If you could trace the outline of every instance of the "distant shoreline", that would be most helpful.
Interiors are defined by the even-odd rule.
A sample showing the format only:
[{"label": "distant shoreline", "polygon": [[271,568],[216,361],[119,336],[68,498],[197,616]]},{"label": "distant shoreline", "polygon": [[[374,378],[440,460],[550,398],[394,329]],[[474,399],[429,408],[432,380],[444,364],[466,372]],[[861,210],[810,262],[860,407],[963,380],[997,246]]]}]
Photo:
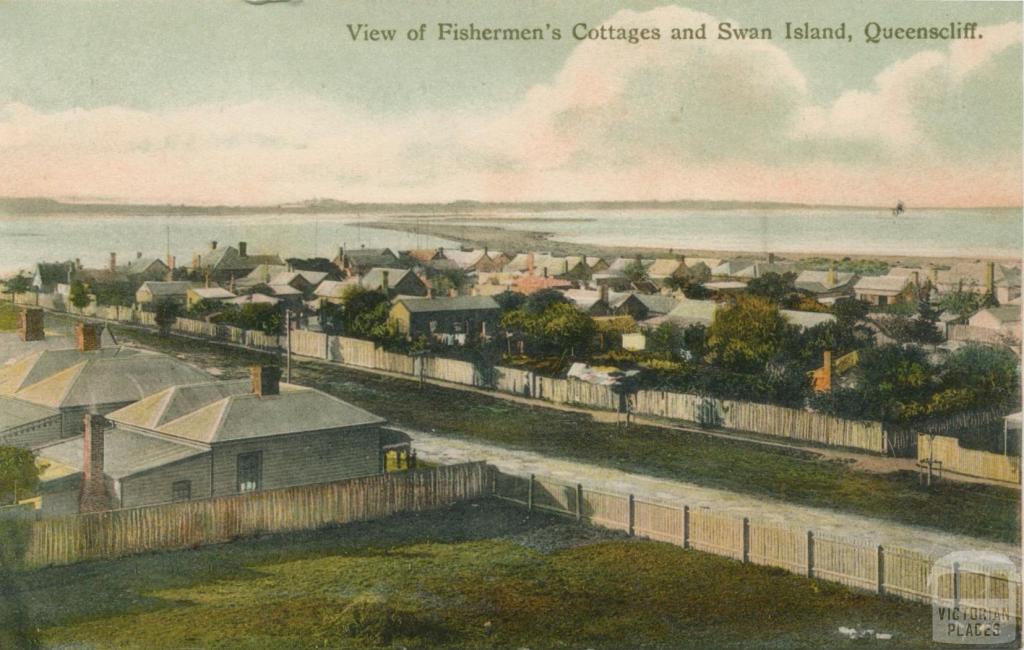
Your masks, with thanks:
[{"label": "distant shoreline", "polygon": [[[809,204],[782,202],[688,200],[664,201],[605,201],[497,202],[457,201],[442,203],[392,203],[350,202],[327,199],[272,205],[228,205],[144,204],[89,202],[65,202],[47,198],[0,198],[0,217],[97,215],[124,216],[204,216],[258,214],[377,214],[395,218],[422,216],[480,216],[479,212],[518,212],[537,213],[572,210],[675,209],[698,210],[759,210],[809,209],[835,211],[856,210],[889,210],[893,206]],[[911,206],[915,210],[949,210],[966,211],[985,210],[1022,211],[1022,206],[977,206],[973,207]]]},{"label": "distant shoreline", "polygon": [[[493,250],[524,252],[531,251],[567,255],[594,255],[604,257],[632,257],[636,255],[663,257],[682,255],[689,257],[764,259],[768,253],[734,250],[628,246],[616,246],[558,241],[552,238],[556,233],[537,230],[504,229],[498,224],[485,226],[460,224],[428,223],[415,223],[407,221],[385,221],[364,225],[372,228],[430,236],[456,241],[477,248],[489,247]],[[776,251],[776,258],[780,260],[796,260],[810,258],[865,260],[875,260],[894,265],[919,265],[926,264],[949,265],[960,262],[982,260],[1018,264],[1021,260],[1015,257],[943,256],[872,254],[843,254],[815,251]],[[503,220],[495,217],[496,223]]]}]

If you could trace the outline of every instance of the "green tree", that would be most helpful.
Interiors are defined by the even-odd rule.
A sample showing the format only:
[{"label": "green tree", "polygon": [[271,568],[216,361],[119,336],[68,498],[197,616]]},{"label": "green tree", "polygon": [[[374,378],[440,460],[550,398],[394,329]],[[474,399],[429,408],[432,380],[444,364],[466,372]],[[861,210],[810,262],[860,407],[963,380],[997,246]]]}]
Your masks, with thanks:
[{"label": "green tree", "polygon": [[781,351],[786,341],[788,327],[777,306],[765,298],[750,296],[740,296],[734,304],[718,310],[708,330],[708,355],[711,361],[727,369],[739,372],[760,372],[766,364]]},{"label": "green tree", "polygon": [[85,285],[80,281],[76,280],[71,284],[70,288],[69,299],[72,305],[76,308],[83,309],[89,305],[91,300]]},{"label": "green tree", "polygon": [[19,499],[32,495],[38,486],[40,468],[36,463],[35,455],[29,450],[5,446],[0,446],[0,502],[15,502]]},{"label": "green tree", "polygon": [[538,334],[542,336],[549,342],[571,356],[576,357],[576,351],[586,347],[593,338],[596,330],[594,320],[588,315],[581,312],[571,305],[564,303],[556,303],[548,307],[543,313],[538,324]]},{"label": "green tree", "polygon": [[683,328],[679,325],[670,321],[666,321],[646,333],[646,348],[649,353],[657,358],[669,361],[681,361],[687,348]]},{"label": "green tree", "polygon": [[945,361],[941,370],[941,383],[944,390],[954,390],[967,391],[972,396],[970,407],[975,408],[1020,404],[1020,376],[1017,369],[1017,359],[1013,352],[1005,348],[975,344],[971,344],[953,352]]},{"label": "green tree", "polygon": [[983,308],[986,296],[981,294],[960,289],[947,293],[940,298],[939,303],[939,308],[943,311],[948,311],[956,315],[961,318],[967,318]]},{"label": "green tree", "polygon": [[156,302],[154,308],[154,320],[159,330],[160,336],[167,336],[170,332],[171,328],[181,314],[182,309],[177,302],[169,300],[163,300]]},{"label": "green tree", "polygon": [[795,292],[794,282],[796,277],[796,273],[789,273],[781,274],[773,272],[768,272],[761,276],[750,280],[747,285],[747,292],[752,295],[769,300],[777,304],[781,304],[789,298],[791,294]]},{"label": "green tree", "polygon": [[861,417],[889,422],[910,420],[925,413],[927,404],[936,386],[936,371],[920,348],[900,345],[887,345],[863,351],[855,373],[857,389],[861,396],[865,411]]},{"label": "green tree", "polygon": [[5,285],[7,292],[15,294],[21,294],[29,292],[32,288],[32,278],[26,275],[20,273],[6,280]]}]

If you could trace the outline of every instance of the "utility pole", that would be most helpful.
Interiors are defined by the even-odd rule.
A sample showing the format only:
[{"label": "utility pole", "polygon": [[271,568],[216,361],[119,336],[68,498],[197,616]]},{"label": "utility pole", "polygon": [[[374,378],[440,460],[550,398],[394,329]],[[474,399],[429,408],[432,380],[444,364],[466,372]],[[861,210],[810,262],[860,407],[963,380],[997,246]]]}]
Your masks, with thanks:
[{"label": "utility pole", "polygon": [[291,313],[291,309],[286,309],[286,382],[290,384],[292,380],[291,373]]}]

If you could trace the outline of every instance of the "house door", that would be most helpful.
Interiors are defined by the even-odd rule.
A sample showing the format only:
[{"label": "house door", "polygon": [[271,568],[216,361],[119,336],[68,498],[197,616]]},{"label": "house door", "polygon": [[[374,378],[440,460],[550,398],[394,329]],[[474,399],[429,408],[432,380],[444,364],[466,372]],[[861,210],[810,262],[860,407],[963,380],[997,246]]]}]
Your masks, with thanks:
[{"label": "house door", "polygon": [[237,492],[244,492],[255,491],[261,489],[262,477],[262,451],[257,451],[237,455]]}]

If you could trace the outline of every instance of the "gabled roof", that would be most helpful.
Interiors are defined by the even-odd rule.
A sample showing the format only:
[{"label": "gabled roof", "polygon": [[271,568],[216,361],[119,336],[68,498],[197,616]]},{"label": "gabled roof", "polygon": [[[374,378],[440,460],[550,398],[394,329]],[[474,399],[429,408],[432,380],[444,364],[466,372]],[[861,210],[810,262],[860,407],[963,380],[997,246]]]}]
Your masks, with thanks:
[{"label": "gabled roof", "polygon": [[233,395],[250,393],[252,389],[251,380],[213,381],[183,386],[173,386],[106,415],[108,419],[119,424],[155,430],[164,425],[217,401]]},{"label": "gabled roof", "polygon": [[912,281],[911,277],[899,275],[888,275],[884,276],[866,276],[859,279],[854,286],[856,293],[873,293],[891,295],[895,295],[901,293]]},{"label": "gabled roof", "polygon": [[383,424],[386,420],[346,402],[311,388],[281,383],[279,395],[261,397],[251,393],[230,395],[161,426],[157,430],[164,434],[205,444],[209,444],[280,435]]},{"label": "gabled roof", "polygon": [[[346,259],[349,264],[358,268],[379,267],[385,267],[398,261],[398,256],[388,248],[372,249],[361,248],[357,249],[345,249],[344,254]],[[335,263],[339,262],[338,258],[335,258]]]},{"label": "gabled roof", "polygon": [[219,300],[234,298],[235,294],[221,287],[195,287],[188,290],[188,291],[202,299]]},{"label": "gabled roof", "polygon": [[715,276],[735,276],[740,272],[752,266],[753,262],[749,260],[723,260],[720,264],[712,268],[711,273]]},{"label": "gabled roof", "polygon": [[499,310],[500,306],[489,296],[459,296],[455,297],[421,298],[416,297],[402,298],[396,300],[396,304],[401,303],[412,313],[428,313],[450,311],[477,310]]},{"label": "gabled roof", "polygon": [[165,272],[169,270],[164,261],[156,257],[143,257],[130,259],[126,264],[117,265],[117,271],[129,275],[137,275],[152,270],[154,271]]},{"label": "gabled roof", "polygon": [[154,296],[160,296],[164,297],[173,296],[184,296],[193,283],[186,281],[146,281],[140,286],[140,291],[144,289],[149,291]]},{"label": "gabled roof", "polygon": [[203,267],[210,267],[219,272],[225,272],[234,271],[248,273],[259,266],[264,264],[269,265],[284,266],[283,260],[276,254],[247,255],[243,257],[237,249],[231,246],[224,247],[202,253],[200,261]]},{"label": "gabled roof", "polygon": [[829,271],[804,270],[797,277],[794,282],[794,286],[798,289],[814,293],[825,293],[849,285],[856,280],[855,274],[848,272],[834,272],[835,281],[831,282],[829,278],[830,274]]},{"label": "gabled roof", "polygon": [[739,270],[735,273],[735,277],[748,278],[758,278],[770,273],[774,273],[780,275],[793,271],[794,265],[790,263],[777,263],[755,262],[744,268]]},{"label": "gabled roof", "polygon": [[315,271],[285,271],[277,274],[270,279],[269,284],[274,285],[280,285],[289,284],[297,278],[301,277],[310,284],[317,285],[327,277],[327,273]]},{"label": "gabled roof", "polygon": [[651,314],[667,314],[677,307],[680,301],[679,299],[672,296],[653,294],[633,293],[632,296],[643,304]]},{"label": "gabled roof", "polygon": [[445,258],[453,262],[463,269],[468,269],[480,262],[485,256],[485,251],[481,249],[466,251],[459,249],[444,249],[443,254]]},{"label": "gabled roof", "polygon": [[258,293],[251,293],[231,299],[225,301],[225,304],[237,305],[258,304],[277,305],[282,299]]},{"label": "gabled roof", "polygon": [[685,263],[677,259],[667,258],[659,258],[654,261],[647,269],[648,276],[652,278],[665,278],[670,277],[682,269],[685,269]]},{"label": "gabled roof", "polygon": [[[609,274],[621,274],[625,272],[625,270],[633,265],[637,262],[636,258],[620,257],[611,262],[607,271]],[[645,269],[650,267],[656,260],[650,259],[641,259],[640,262]]]},{"label": "gabled roof", "polygon": [[[157,467],[209,452],[206,448],[196,445],[131,431],[126,431],[115,427],[104,430],[103,451],[103,473],[114,479],[121,479]],[[37,454],[41,459],[58,463],[79,472],[83,470],[84,443],[82,436],[76,436],[38,449]]]},{"label": "gabled roof", "polygon": [[412,274],[412,270],[384,267],[375,267],[366,272],[359,280],[360,286],[367,289],[380,289],[383,285],[383,275],[385,271],[388,273],[388,279],[389,289],[392,289],[400,283],[404,279],[407,274]]},{"label": "gabled roof", "polygon": [[315,296],[326,298],[341,298],[347,288],[354,286],[358,286],[358,282],[351,279],[350,280],[340,281],[325,280],[319,283],[314,292]]},{"label": "gabled roof", "polygon": [[982,310],[979,314],[988,314],[1001,323],[1021,322],[1021,309],[1019,305],[1002,305],[1004,306],[993,307]]},{"label": "gabled roof", "polygon": [[721,307],[720,303],[708,300],[692,300],[688,299],[682,301],[666,315],[668,319],[686,322],[701,322],[708,323],[712,322],[715,312]]},{"label": "gabled roof", "polygon": [[286,264],[259,264],[248,273],[245,278],[259,282],[269,282],[274,277],[283,272],[287,272],[288,268]]},{"label": "gabled roof", "polygon": [[[22,341],[18,332],[0,332],[0,368],[14,360],[26,358],[46,350],[68,350],[76,348],[76,340],[74,335],[66,332],[57,332],[47,329],[45,339],[36,341]],[[101,336],[101,343],[103,348],[116,346],[107,328],[103,328]]]},{"label": "gabled roof", "polygon": [[69,269],[74,270],[74,261],[52,263],[44,262],[37,263],[35,267],[35,274],[43,284],[53,284],[66,282],[68,278],[68,273]]},{"label": "gabled roof", "polygon": [[0,396],[0,437],[5,431],[60,414],[56,409],[39,405],[5,396]]},{"label": "gabled roof", "polygon": [[0,369],[0,393],[37,404],[57,408],[66,408],[134,401],[173,385],[210,381],[209,375],[178,360],[162,354],[119,348],[106,348],[84,353],[77,350],[46,351]]}]

